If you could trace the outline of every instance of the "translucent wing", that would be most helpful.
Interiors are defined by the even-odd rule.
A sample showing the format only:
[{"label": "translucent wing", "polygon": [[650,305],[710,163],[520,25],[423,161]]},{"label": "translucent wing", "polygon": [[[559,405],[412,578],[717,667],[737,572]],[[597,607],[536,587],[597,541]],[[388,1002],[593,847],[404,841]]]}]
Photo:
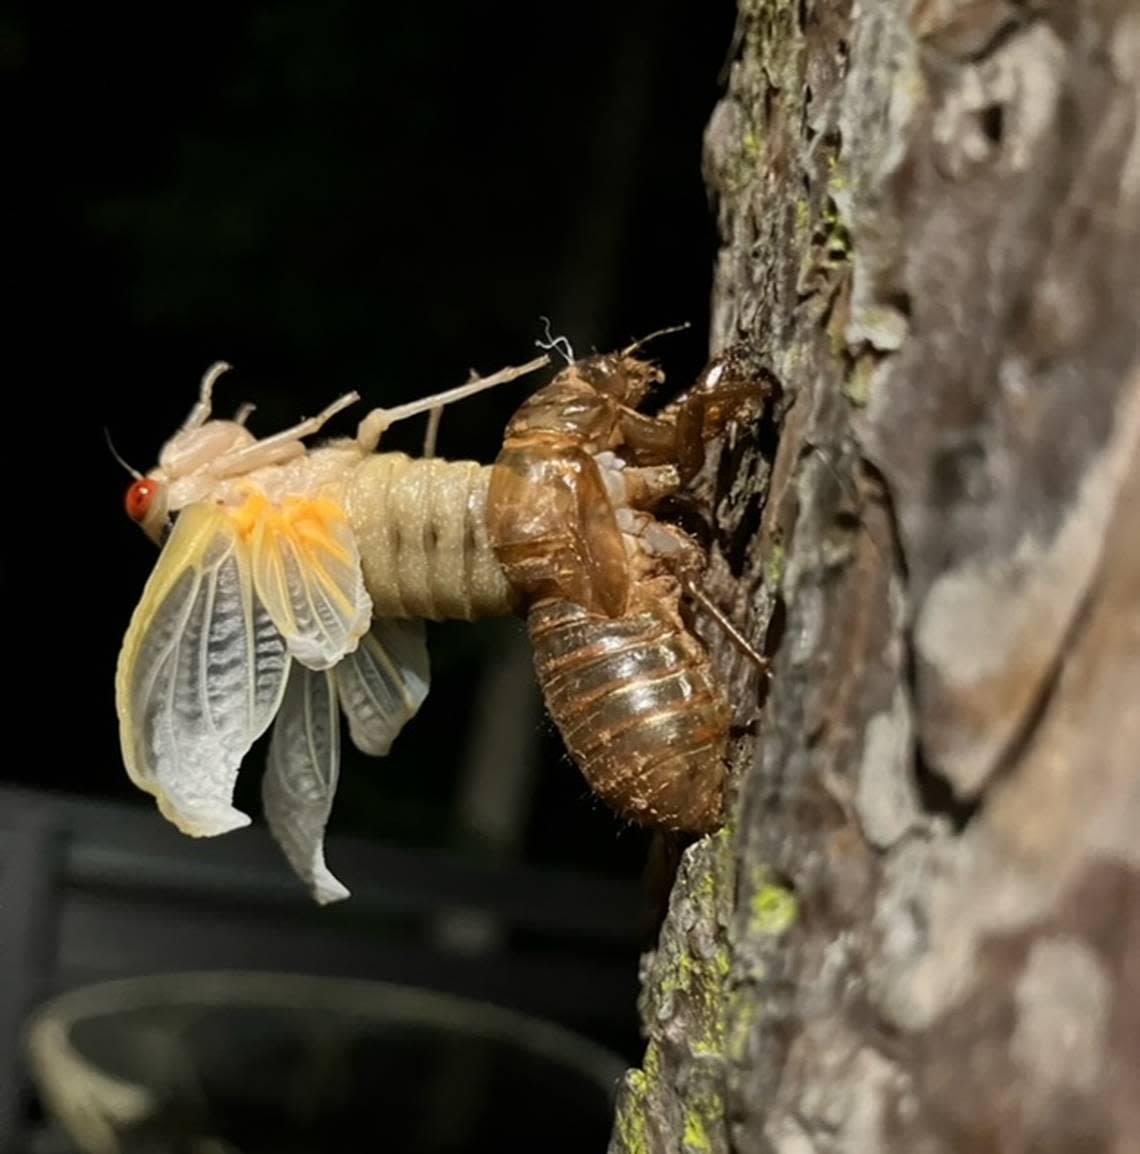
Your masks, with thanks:
[{"label": "translucent wing", "polygon": [[297,875],[308,885],[314,897],[321,905],[348,897],[349,892],[326,867],[324,852],[324,832],[331,811],[339,770],[339,720],[336,685],[332,673],[314,671],[294,662],[282,705],[273,729],[266,773],[262,780],[263,805],[270,829]]},{"label": "translucent wing", "polygon": [[194,836],[211,836],[246,825],[250,819],[231,804],[240,761],[273,719],[284,691],[289,662],[281,636],[254,594],[246,545],[232,518],[214,504],[193,504],[183,510],[151,576],[125,635],[116,672],[116,699],[123,758],[133,782],[156,797],[160,810],[184,832]]},{"label": "translucent wing", "polygon": [[430,674],[423,621],[383,619],[375,622],[370,632],[365,635],[358,649],[337,665],[334,672],[353,742],[363,753],[384,757],[401,728],[414,716],[427,694]]},{"label": "translucent wing", "polygon": [[293,868],[321,905],[346,898],[349,892],[327,868],[324,853],[324,835],[334,798],[339,770],[339,731],[338,698],[347,715],[354,743],[366,753],[384,756],[401,728],[416,712],[428,690],[428,664],[423,622],[385,620],[377,622],[358,647],[330,671],[315,671],[295,662],[273,730],[267,769],[262,786],[264,810],[271,830]]},{"label": "translucent wing", "polygon": [[372,606],[364,585],[359,554],[346,514],[334,502],[319,498],[304,499],[288,498],[279,507],[266,504],[253,523],[253,576],[258,595],[284,638],[291,655],[311,669],[329,669],[355,648],[362,634],[367,630]]}]

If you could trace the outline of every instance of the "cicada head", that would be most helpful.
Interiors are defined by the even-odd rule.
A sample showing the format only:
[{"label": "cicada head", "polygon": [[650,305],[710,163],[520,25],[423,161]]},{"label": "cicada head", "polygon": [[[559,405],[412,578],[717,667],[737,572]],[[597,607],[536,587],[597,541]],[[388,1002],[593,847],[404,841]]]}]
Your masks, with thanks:
[{"label": "cicada head", "polygon": [[143,528],[152,540],[161,545],[169,524],[169,516],[190,503],[210,497],[210,471],[218,462],[255,443],[255,439],[243,425],[253,406],[243,405],[234,420],[210,420],[213,387],[218,377],[230,367],[224,362],[217,362],[206,371],[201,382],[198,401],[181,427],[162,447],[157,467],[145,476],[132,468],[111,448],[112,452],[135,479],[126,492],[125,505],[129,517]]},{"label": "cicada head", "polygon": [[576,363],[578,374],[600,393],[613,397],[621,404],[635,408],[653,387],[664,380],[664,375],[658,367],[650,362],[623,353],[593,356]]},{"label": "cicada head", "polygon": [[139,525],[155,543],[161,544],[167,524],[168,501],[166,483],[159,477],[138,477],[128,488],[125,498],[125,506],[128,516]]}]

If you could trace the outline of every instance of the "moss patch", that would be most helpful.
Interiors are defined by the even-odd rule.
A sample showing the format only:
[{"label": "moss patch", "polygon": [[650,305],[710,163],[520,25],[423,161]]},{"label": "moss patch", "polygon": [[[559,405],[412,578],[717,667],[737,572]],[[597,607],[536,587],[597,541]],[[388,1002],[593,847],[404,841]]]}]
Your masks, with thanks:
[{"label": "moss patch", "polygon": [[766,871],[762,871],[762,877],[749,902],[749,933],[760,935],[778,935],[784,933],[794,925],[798,917],[798,906],[794,893],[773,881]]},{"label": "moss patch", "polygon": [[682,1138],[682,1150],[691,1154],[708,1154],[713,1148],[710,1132],[722,1128],[724,1124],[724,1101],[720,1094],[712,1090],[703,1089],[694,1093],[685,1111]]},{"label": "moss patch", "polygon": [[646,1075],[640,1070],[628,1071],[625,1080],[624,1091],[619,1100],[615,1121],[615,1134],[619,1150],[624,1150],[628,1154],[650,1154],[646,1122],[646,1112],[648,1089]]}]

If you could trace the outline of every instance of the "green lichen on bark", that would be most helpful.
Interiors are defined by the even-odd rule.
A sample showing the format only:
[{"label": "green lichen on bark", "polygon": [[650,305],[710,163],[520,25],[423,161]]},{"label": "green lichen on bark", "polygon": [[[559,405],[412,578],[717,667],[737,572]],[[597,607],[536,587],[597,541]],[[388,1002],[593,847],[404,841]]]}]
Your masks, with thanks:
[{"label": "green lichen on bark", "polygon": [[[734,828],[731,824],[687,850],[680,866],[659,948],[645,959],[641,1013],[650,1039],[642,1069],[629,1072],[619,1095],[612,1151],[635,1154],[668,1148],[669,1135],[682,1134],[682,1148],[703,1154],[726,1148],[717,1131],[723,1129],[724,1055],[727,1001],[725,987],[730,968],[729,926],[735,885]],[[688,1092],[682,1102],[671,1085],[672,1070],[685,1067]],[[670,1080],[662,1080],[662,1070],[670,1070]]]}]

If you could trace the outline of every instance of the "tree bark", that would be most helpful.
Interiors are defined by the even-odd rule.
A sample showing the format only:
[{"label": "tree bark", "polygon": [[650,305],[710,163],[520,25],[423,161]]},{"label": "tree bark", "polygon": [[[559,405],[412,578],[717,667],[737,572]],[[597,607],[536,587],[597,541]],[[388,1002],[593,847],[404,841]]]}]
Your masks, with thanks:
[{"label": "tree bark", "polygon": [[706,172],[721,229],[713,305],[715,349],[743,339],[782,387],[778,425],[740,431],[708,478],[718,539],[708,586],[774,655],[775,673],[763,704],[754,675],[720,645],[744,725],[733,759],[734,798],[726,828],[685,851],[657,948],[644,961],[642,1011],[648,1051],[620,1090],[611,1152],[1118,1151],[1140,1151],[1140,145],[1140,8],[1122,0],[742,0],[726,93],[707,127]]}]

